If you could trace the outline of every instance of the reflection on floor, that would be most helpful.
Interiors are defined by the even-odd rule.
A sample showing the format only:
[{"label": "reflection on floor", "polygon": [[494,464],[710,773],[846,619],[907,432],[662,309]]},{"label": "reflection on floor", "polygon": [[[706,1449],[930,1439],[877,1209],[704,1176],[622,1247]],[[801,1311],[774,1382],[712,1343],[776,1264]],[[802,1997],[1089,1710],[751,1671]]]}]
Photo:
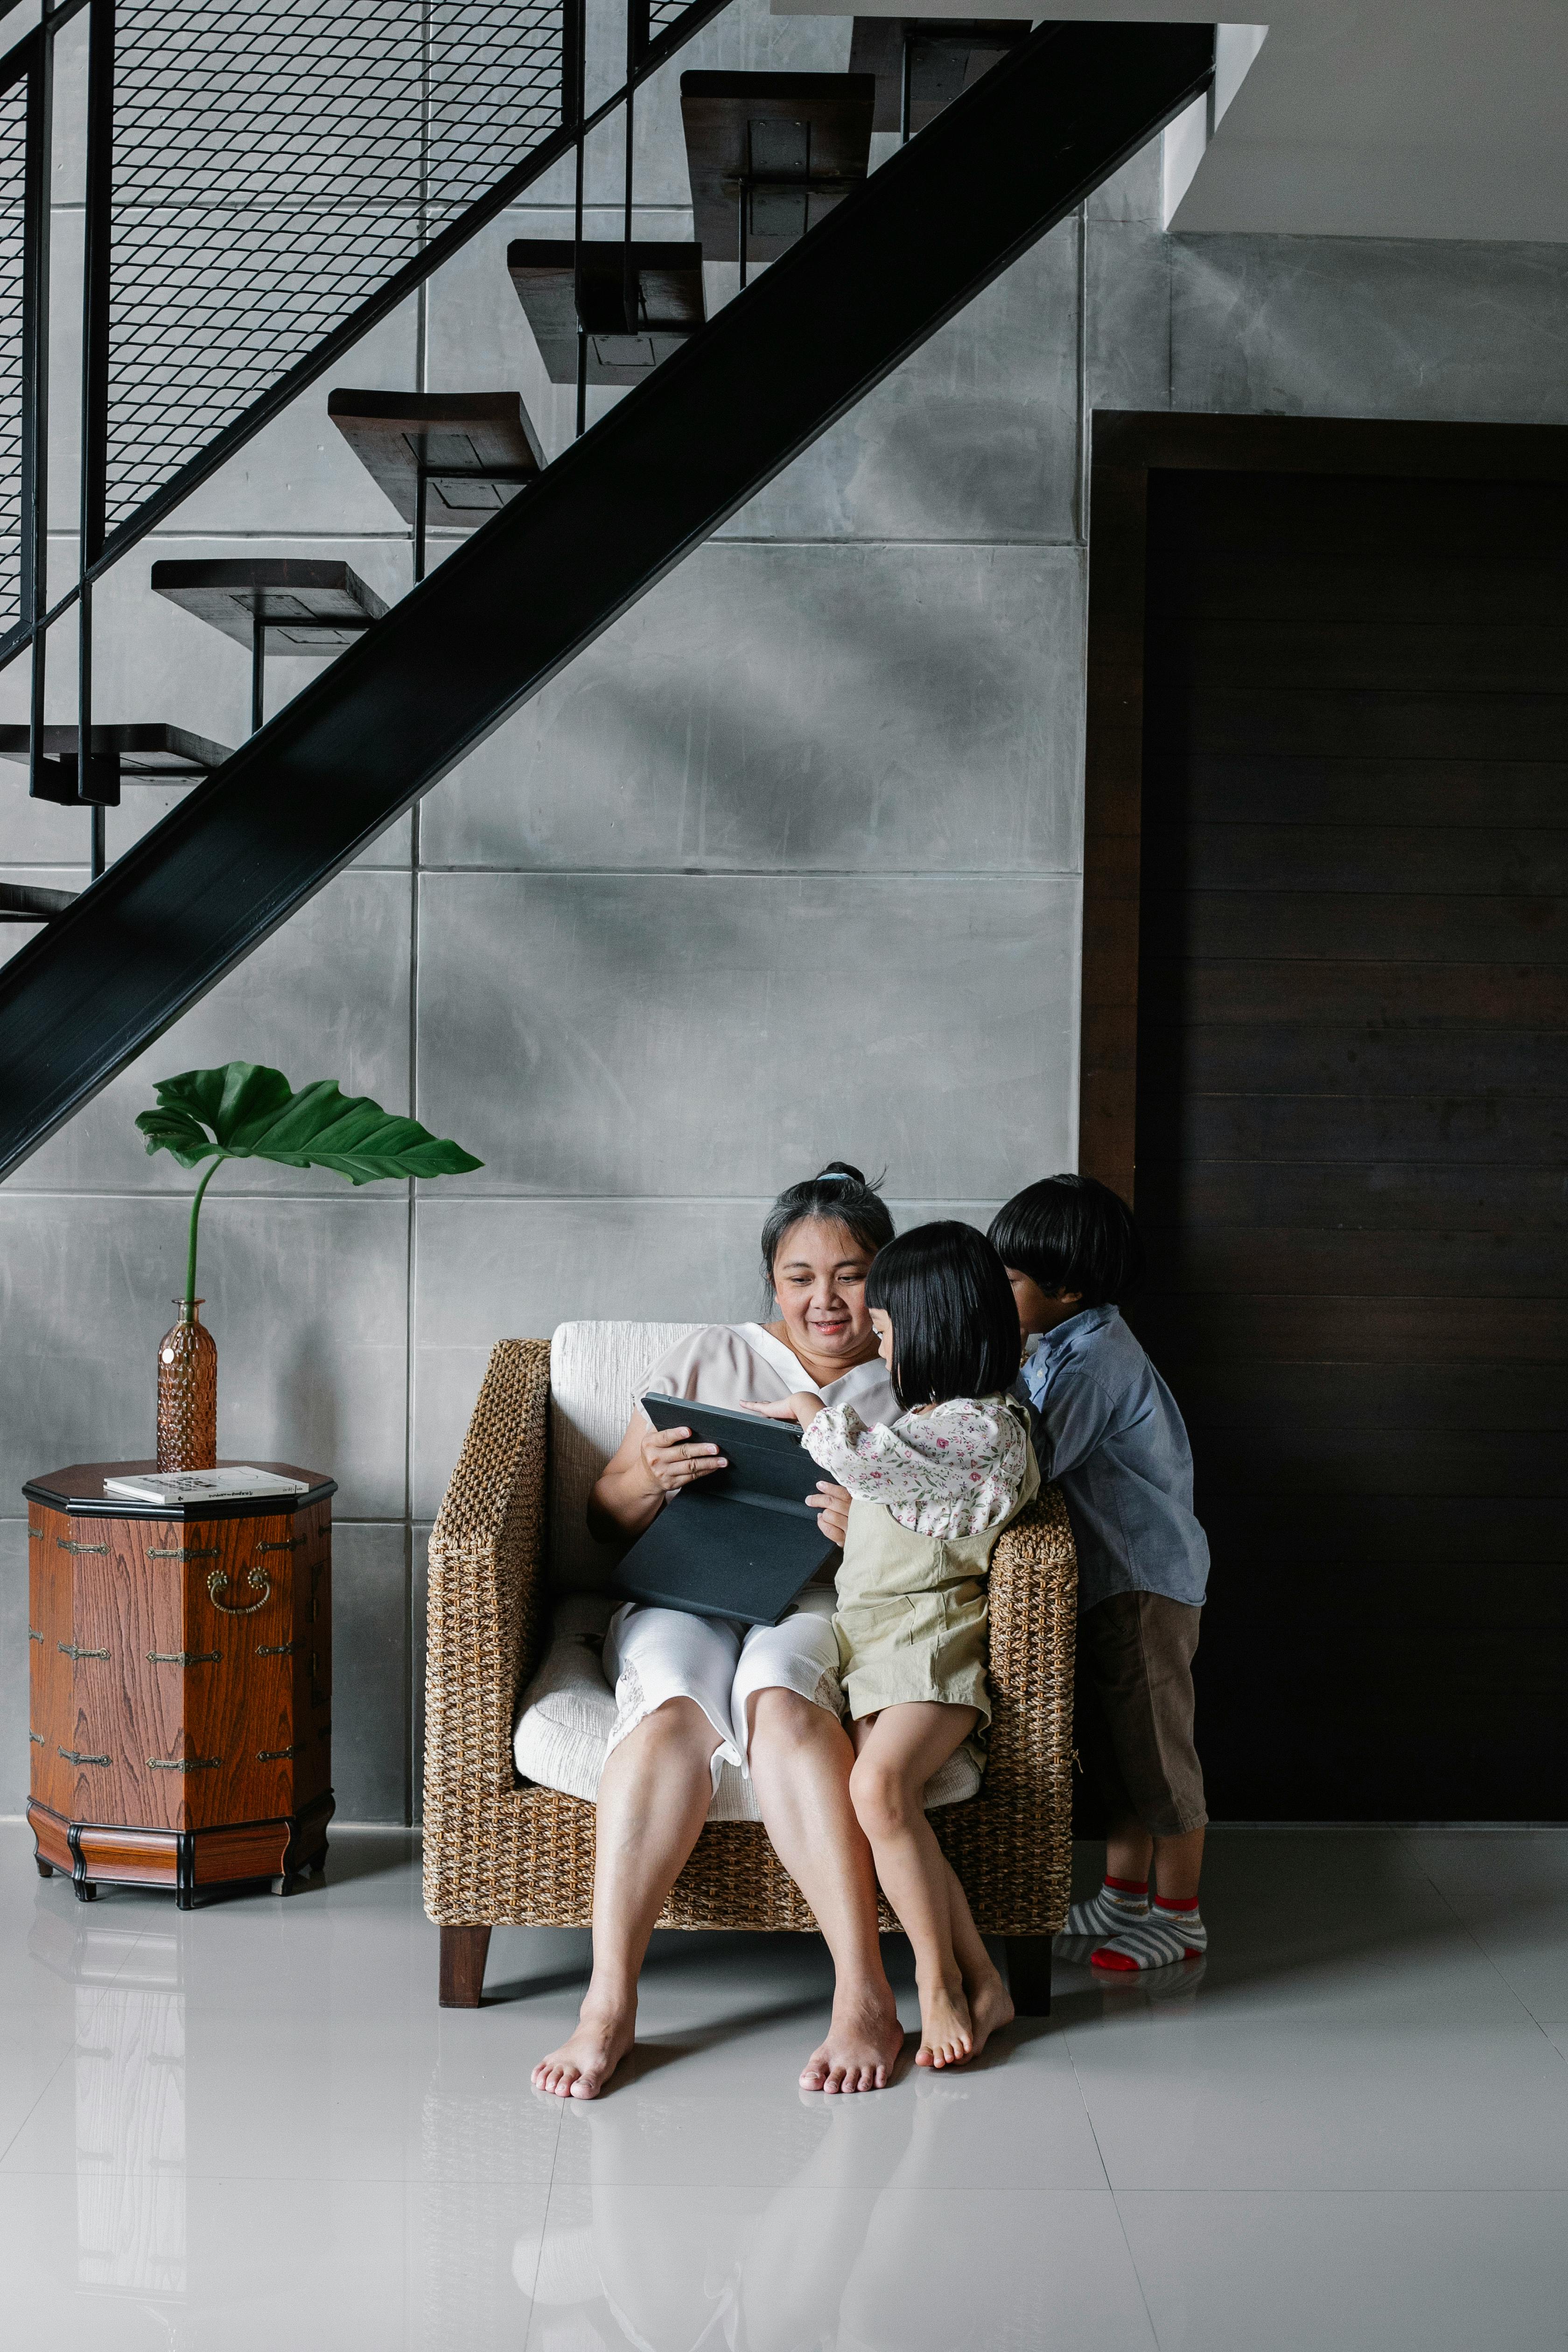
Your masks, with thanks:
[{"label": "reflection on floor", "polygon": [[440,2014],[413,1839],[395,1832],[340,1832],[323,1889],[176,1914],[169,1899],[108,1894],[89,1906],[35,1876],[25,1831],[0,1823],[0,2341],[62,2352],[1131,2352],[1544,2351],[1568,2336],[1568,1832],[1216,1832],[1205,1890],[1210,1959],[1132,1992],[1060,1969],[1055,2014],[1004,2038],[980,2070],[837,2103],[799,2095],[793,2077],[822,2026],[826,1979],[820,1948],[803,1937],[662,1937],[650,1960],[639,2056],[596,2106],[536,2100],[526,2070],[571,2018],[586,1946],[581,1936],[498,1931],[483,2011]]}]

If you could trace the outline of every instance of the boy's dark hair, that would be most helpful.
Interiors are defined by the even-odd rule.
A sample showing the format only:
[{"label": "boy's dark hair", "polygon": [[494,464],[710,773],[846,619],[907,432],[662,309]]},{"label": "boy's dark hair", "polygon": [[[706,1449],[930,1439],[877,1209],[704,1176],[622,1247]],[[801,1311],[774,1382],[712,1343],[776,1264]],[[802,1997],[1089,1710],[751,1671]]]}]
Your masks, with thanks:
[{"label": "boy's dark hair", "polygon": [[989,1228],[989,1239],[1006,1266],[1026,1275],[1043,1292],[1079,1292],[1085,1307],[1118,1302],[1136,1287],[1144,1271],[1144,1249],[1131,1210],[1116,1193],[1092,1177],[1064,1173],[1036,1182],[1015,1195],[1002,1209]]},{"label": "boy's dark hair", "polygon": [[1007,1391],[1017,1374],[1021,1352],[1018,1317],[1005,1267],[993,1246],[972,1226],[944,1220],[915,1228],[889,1244],[876,1257],[867,1279],[866,1304],[889,1313],[893,1331],[892,1386],[903,1408]]},{"label": "boy's dark hair", "polygon": [[760,1239],[763,1281],[771,1286],[774,1262],[786,1234],[799,1221],[813,1220],[841,1224],[871,1256],[893,1240],[893,1220],[879,1194],[857,1167],[836,1161],[810,1178],[782,1191],[767,1214]]}]

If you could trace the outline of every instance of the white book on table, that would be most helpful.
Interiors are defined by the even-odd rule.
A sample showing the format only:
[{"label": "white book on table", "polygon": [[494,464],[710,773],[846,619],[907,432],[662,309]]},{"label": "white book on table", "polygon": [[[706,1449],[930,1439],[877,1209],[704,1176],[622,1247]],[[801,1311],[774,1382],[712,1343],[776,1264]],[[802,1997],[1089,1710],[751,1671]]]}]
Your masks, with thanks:
[{"label": "white book on table", "polygon": [[309,1491],[308,1482],[245,1465],[181,1474],[139,1474],[104,1478],[105,1496],[155,1504],[188,1506],[204,1502],[257,1497],[294,1496]]}]

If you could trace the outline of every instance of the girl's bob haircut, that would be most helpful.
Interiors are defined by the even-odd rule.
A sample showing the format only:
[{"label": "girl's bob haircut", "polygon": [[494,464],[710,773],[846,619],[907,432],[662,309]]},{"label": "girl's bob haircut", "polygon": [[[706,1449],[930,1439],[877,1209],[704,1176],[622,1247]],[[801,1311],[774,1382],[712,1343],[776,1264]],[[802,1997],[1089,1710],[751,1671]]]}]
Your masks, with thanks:
[{"label": "girl's bob haircut", "polygon": [[1045,1179],[1023,1190],[1005,1204],[989,1228],[989,1238],[1006,1266],[1025,1274],[1045,1293],[1077,1292],[1085,1308],[1119,1302],[1138,1286],[1144,1270],[1143,1246],[1131,1210],[1115,1192],[1093,1178],[1069,1173]]},{"label": "girl's bob haircut", "polygon": [[1003,1262],[989,1242],[971,1226],[952,1220],[915,1227],[880,1250],[867,1276],[866,1305],[888,1313],[893,1330],[892,1385],[902,1408],[1005,1392],[1017,1376],[1021,1352],[1018,1315]]}]

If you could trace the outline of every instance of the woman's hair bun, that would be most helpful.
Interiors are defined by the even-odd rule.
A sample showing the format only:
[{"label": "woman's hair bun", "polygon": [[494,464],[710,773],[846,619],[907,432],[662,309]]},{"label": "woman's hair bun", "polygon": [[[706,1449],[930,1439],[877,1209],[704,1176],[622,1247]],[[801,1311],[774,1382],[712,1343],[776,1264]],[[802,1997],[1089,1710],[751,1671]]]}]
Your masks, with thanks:
[{"label": "woman's hair bun", "polygon": [[785,1234],[801,1221],[817,1220],[844,1227],[869,1257],[893,1239],[892,1219],[874,1183],[869,1185],[860,1170],[845,1161],[828,1163],[813,1177],[786,1188],[775,1200],[763,1223],[761,1250],[764,1282],[772,1286],[773,1263]]}]

